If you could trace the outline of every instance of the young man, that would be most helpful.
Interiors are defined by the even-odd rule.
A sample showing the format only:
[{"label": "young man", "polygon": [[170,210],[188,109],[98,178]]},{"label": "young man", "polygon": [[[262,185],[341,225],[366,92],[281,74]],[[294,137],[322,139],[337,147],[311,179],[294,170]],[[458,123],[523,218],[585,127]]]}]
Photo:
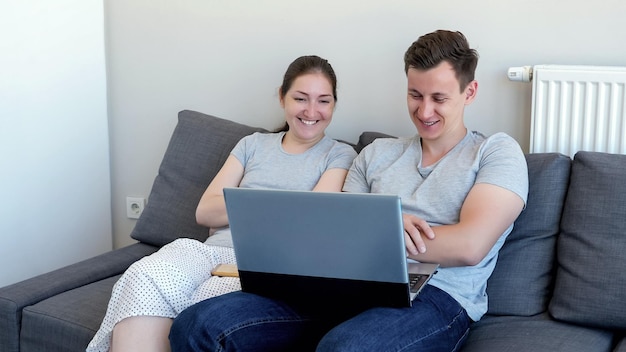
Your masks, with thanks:
[{"label": "young man", "polygon": [[347,316],[334,309],[322,312],[241,292],[236,292],[204,301],[186,310],[175,320],[170,335],[172,351],[243,351],[247,350],[266,351],[316,350],[321,351],[454,351],[460,348],[467,334],[471,322],[479,320],[487,310],[486,283],[494,268],[498,253],[526,201],[528,186],[526,161],[519,145],[508,135],[500,132],[489,137],[467,130],[464,121],[464,108],[475,100],[478,85],[474,78],[478,56],[461,33],[441,30],[421,36],[405,53],[405,70],[408,82],[407,103],[411,119],[418,131],[414,137],[376,140],[357,156],[347,176],[343,191],[399,194],[402,199],[408,256],[418,261],[440,263],[442,267],[409,308],[375,308]]}]

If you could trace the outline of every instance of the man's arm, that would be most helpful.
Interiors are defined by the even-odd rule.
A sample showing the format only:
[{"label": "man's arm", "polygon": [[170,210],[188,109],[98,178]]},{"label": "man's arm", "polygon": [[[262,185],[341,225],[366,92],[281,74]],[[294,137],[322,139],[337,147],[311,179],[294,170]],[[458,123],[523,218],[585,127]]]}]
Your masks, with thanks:
[{"label": "man's arm", "polygon": [[[445,267],[460,266],[470,266],[478,264],[488,253],[502,234],[515,220],[521,212],[524,206],[524,202],[516,193],[501,187],[490,184],[482,183],[473,186],[462,206],[458,224],[432,227],[432,233],[423,220],[411,215],[404,215],[407,249],[410,258],[424,262],[433,262],[438,263]],[[427,249],[422,254],[416,250],[421,246]]]}]

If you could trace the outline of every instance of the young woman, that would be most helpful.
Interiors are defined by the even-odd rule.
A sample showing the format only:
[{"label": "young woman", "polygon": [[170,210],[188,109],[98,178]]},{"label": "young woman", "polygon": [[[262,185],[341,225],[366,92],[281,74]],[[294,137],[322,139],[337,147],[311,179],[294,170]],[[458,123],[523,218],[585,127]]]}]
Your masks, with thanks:
[{"label": "young woman", "polygon": [[165,246],[157,252],[134,263],[116,283],[103,323],[88,347],[86,351],[169,351],[168,333],[173,320],[181,311],[195,303],[211,297],[240,289],[238,278],[210,276],[211,269],[222,263],[235,263],[222,189],[226,187],[236,187],[326,191],[341,191],[346,174],[356,154],[351,146],[336,141],[325,135],[325,130],[330,124],[337,99],[335,73],[327,60],[314,56],[302,56],[291,63],[284,76],[279,92],[280,103],[285,113],[286,125],[281,131],[273,133],[257,133],[243,138],[236,146],[201,198],[196,213],[198,223],[211,228],[213,232],[211,243],[219,242],[225,245],[209,245],[192,239],[179,239]]}]

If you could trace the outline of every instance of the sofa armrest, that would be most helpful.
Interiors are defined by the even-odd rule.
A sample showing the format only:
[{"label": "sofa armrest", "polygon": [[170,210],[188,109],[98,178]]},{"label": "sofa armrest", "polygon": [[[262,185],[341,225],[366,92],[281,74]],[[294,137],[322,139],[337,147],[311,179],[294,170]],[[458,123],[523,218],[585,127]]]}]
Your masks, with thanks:
[{"label": "sofa armrest", "polygon": [[66,291],[113,276],[123,273],[133,262],[156,251],[158,247],[142,243],[138,243],[122,248],[31,278],[8,286],[0,288],[0,351],[18,351],[19,345],[19,333],[23,308],[34,304]]}]

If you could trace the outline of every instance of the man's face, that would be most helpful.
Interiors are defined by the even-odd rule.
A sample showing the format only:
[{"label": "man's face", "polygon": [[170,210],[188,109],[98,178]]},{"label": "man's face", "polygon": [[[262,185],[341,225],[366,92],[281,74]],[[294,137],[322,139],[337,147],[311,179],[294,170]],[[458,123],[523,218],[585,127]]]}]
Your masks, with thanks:
[{"label": "man's face", "polygon": [[473,101],[476,91],[477,85],[476,81],[472,81],[465,89],[461,91],[459,82],[452,67],[448,62],[444,61],[434,68],[425,71],[409,67],[407,74],[408,86],[407,103],[410,116],[422,140],[430,141],[445,140],[449,138],[455,138],[466,133],[463,118],[464,107]]}]

